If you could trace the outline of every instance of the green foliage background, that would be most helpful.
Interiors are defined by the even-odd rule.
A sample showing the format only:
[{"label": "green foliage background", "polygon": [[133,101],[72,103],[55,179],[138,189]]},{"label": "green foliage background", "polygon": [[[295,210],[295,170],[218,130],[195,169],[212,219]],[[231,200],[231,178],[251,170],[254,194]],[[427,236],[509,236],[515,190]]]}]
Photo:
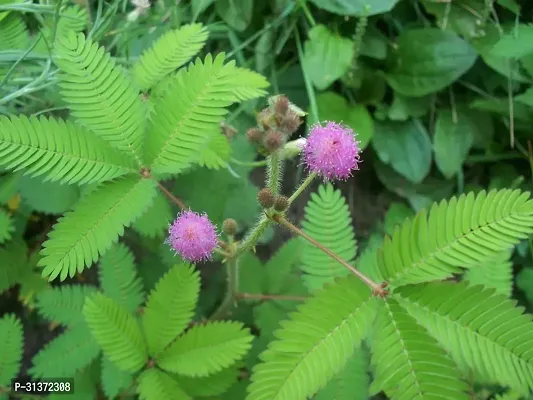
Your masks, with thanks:
[{"label": "green foliage background", "polygon": [[[466,390],[476,399],[525,399],[533,383],[530,349],[521,353],[511,341],[488,331],[481,344],[487,353],[468,353],[464,344],[478,341],[478,328],[498,320],[483,320],[491,305],[514,316],[513,301],[531,312],[533,304],[533,257],[528,228],[530,203],[511,190],[531,191],[533,176],[533,9],[527,0],[342,0],[211,0],[132,2],[121,0],[2,2],[0,6],[0,396],[5,399],[13,377],[40,379],[63,377],[74,378],[76,393],[69,398],[218,399],[228,400],[409,398],[414,382],[446,386],[448,398],[459,399]],[[138,180],[136,158],[143,158],[163,185],[195,211],[206,212],[219,227],[226,218],[236,218],[241,234],[254,225],[261,209],[255,200],[264,176],[263,157],[244,137],[265,104],[266,93],[283,94],[307,113],[304,125],[292,138],[304,136],[312,124],[326,120],[341,121],[357,132],[363,163],[353,179],[337,185],[318,183],[294,205],[291,216],[310,235],[372,278],[385,278],[398,289],[386,308],[343,268],[305,241],[268,228],[254,251],[240,258],[240,298],[227,321],[206,321],[224,297],[224,269],[219,260],[193,267],[185,263],[164,244],[167,226],[178,210],[150,180]],[[500,223],[494,234],[481,237],[492,246],[460,248],[457,253],[429,262],[415,252],[396,259],[379,256],[378,248],[391,255],[399,242],[409,248],[410,217],[430,232],[427,247],[467,233],[466,224]],[[289,355],[278,371],[296,371],[284,387],[267,363],[285,352],[282,338],[318,355],[302,367],[297,355]],[[189,125],[180,125],[194,147],[174,141],[166,153],[158,153],[174,121],[168,118],[180,105],[185,111],[198,106]],[[348,315],[357,306],[363,317],[335,333],[336,346],[312,346],[337,321],[331,310]],[[14,150],[9,144],[17,140],[29,148],[46,135],[50,153],[58,149],[73,156],[40,163],[43,153]],[[408,363],[415,372],[427,361],[416,353],[417,346],[424,346],[445,378],[410,377],[405,371]],[[291,193],[305,175],[298,159],[287,160],[282,191]],[[109,83],[107,97],[81,84],[85,66],[94,63],[95,81]],[[403,348],[379,345],[394,337],[391,322],[415,336]],[[111,215],[112,236],[104,226],[92,233],[92,220],[83,215]],[[91,231],[84,240],[71,235],[69,244],[56,238],[78,229]],[[360,344],[339,370],[336,364],[352,350],[346,337]],[[102,194],[103,186],[129,206],[121,207]],[[431,214],[447,216],[454,221],[443,228]],[[508,208],[496,217],[484,202]],[[213,91],[189,104],[202,85]],[[225,121],[201,120],[207,109]],[[91,110],[103,104],[109,108],[96,119]],[[404,257],[409,257],[420,269],[410,271]],[[305,337],[308,324],[324,325]],[[157,368],[142,369],[148,359],[157,361]],[[528,373],[509,373],[519,363]],[[461,301],[474,312],[462,316]],[[45,267],[45,275],[59,278],[51,283],[40,275]],[[132,83],[147,96],[136,98]],[[293,313],[301,303],[318,292],[317,296]],[[380,356],[391,360],[388,368],[379,362]],[[499,323],[512,331],[511,319]],[[517,315],[522,328],[530,322]],[[456,195],[458,200],[435,204]],[[458,321],[473,328],[461,330]],[[64,225],[52,229],[60,217]],[[423,283],[427,277],[443,281]]]}]

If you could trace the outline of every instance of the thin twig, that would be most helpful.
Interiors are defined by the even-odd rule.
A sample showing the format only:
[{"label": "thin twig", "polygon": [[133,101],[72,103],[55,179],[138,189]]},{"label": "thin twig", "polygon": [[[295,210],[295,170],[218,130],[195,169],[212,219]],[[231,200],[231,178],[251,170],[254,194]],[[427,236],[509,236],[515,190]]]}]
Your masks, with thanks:
[{"label": "thin twig", "polygon": [[333,252],[322,245],[314,239],[298,228],[281,215],[276,215],[272,217],[275,221],[284,226],[291,231],[302,237],[344,266],[371,288],[373,293],[382,297],[383,297],[389,293],[385,289],[387,283],[378,284],[353,267]]},{"label": "thin twig", "polygon": [[279,295],[261,294],[243,293],[239,293],[234,296],[238,299],[247,300],[276,300],[299,301],[305,301],[309,298],[305,296],[297,296]]},{"label": "thin twig", "polygon": [[183,210],[187,208],[185,204],[178,198],[174,195],[167,189],[158,181],[157,180],[157,184],[160,189],[166,196]]}]

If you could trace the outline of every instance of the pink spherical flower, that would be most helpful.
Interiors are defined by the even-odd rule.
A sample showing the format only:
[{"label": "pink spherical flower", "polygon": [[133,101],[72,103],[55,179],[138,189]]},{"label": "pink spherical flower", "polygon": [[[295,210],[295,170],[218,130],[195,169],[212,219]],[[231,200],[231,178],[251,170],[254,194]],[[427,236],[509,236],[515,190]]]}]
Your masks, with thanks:
[{"label": "pink spherical flower", "polygon": [[189,210],[181,212],[173,223],[169,226],[169,237],[166,242],[186,261],[195,262],[209,259],[217,245],[218,239],[216,229],[206,215],[193,212]]},{"label": "pink spherical flower", "polygon": [[307,138],[303,151],[303,159],[309,170],[318,174],[326,180],[346,179],[351,176],[352,170],[358,169],[359,157],[360,150],[353,131],[349,128],[333,122],[327,122],[326,127],[319,124],[313,126]]}]

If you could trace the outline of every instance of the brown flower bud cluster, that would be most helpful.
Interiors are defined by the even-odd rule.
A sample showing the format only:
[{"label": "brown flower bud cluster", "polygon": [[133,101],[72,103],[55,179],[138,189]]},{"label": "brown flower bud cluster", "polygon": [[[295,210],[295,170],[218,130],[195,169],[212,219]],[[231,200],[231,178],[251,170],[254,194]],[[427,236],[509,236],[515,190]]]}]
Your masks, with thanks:
[{"label": "brown flower bud cluster", "polygon": [[280,195],[277,196],[273,194],[271,190],[267,188],[262,188],[259,192],[257,197],[258,201],[262,208],[267,209],[274,207],[274,210],[278,212],[282,212],[286,210],[289,205],[289,201],[287,197]]},{"label": "brown flower bud cluster", "polygon": [[283,146],[290,137],[299,127],[302,123],[300,116],[296,111],[292,109],[290,102],[286,96],[281,95],[271,98],[270,104],[257,115],[257,127],[250,128],[247,132],[247,137],[250,142],[259,146],[262,150],[268,154],[272,154]]}]

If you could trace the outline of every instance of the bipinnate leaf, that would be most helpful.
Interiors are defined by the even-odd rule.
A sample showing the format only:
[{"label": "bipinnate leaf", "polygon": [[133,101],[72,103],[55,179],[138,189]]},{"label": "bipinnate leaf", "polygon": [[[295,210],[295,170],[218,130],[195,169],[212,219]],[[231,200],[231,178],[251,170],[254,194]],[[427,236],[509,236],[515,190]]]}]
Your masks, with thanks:
[{"label": "bipinnate leaf", "polygon": [[43,317],[51,321],[71,326],[76,325],[80,323],[84,324],[85,322],[82,312],[86,297],[91,294],[96,292],[96,287],[85,285],[64,285],[62,286],[52,287],[39,293],[36,298],[36,307],[39,314]]},{"label": "bipinnate leaf", "polygon": [[32,366],[29,371],[32,377],[37,379],[42,378],[73,377],[80,371],[92,362],[100,353],[100,348],[85,323],[78,324],[64,332],[45,345],[32,359]]},{"label": "bipinnate leaf", "polygon": [[472,192],[433,204],[429,212],[423,210],[416,215],[414,219],[408,219],[400,226],[395,227],[392,238],[386,237],[378,254],[378,265],[382,278],[394,286],[444,279],[460,272],[461,268],[473,268],[501,252],[511,248],[533,231],[533,201],[529,199],[529,193],[518,190],[505,189],[501,190],[482,191],[477,194]]},{"label": "bipinnate leaf", "polygon": [[454,82],[472,67],[477,57],[475,49],[468,43],[454,33],[435,28],[407,29],[402,32],[397,41],[398,58],[397,67],[387,75],[387,81],[394,90],[406,96],[419,97],[439,91]]},{"label": "bipinnate leaf", "polygon": [[100,293],[97,293],[87,298],[83,311],[84,316],[93,335],[107,357],[121,370],[127,372],[136,372],[145,364],[148,358],[148,353],[146,344],[138,321],[124,307],[119,305],[112,299]]},{"label": "bipinnate leaf", "polygon": [[117,65],[104,48],[86,38],[83,33],[75,33],[71,31],[56,40],[54,51],[54,61],[62,72],[59,76],[61,93],[77,122],[108,141],[111,145],[137,159],[138,164],[141,156],[140,149],[144,136],[147,117],[147,109],[141,100],[139,93],[122,67]]},{"label": "bipinnate leaf", "polygon": [[454,284],[443,282],[435,282],[426,284],[405,286],[394,290],[399,302],[444,348],[463,372],[474,371],[484,382],[501,384],[525,394],[532,391],[533,385],[533,324],[531,315],[523,313],[523,308],[516,306],[516,301],[507,299],[505,295],[496,294],[494,289],[486,289],[479,285],[470,286],[465,282]]},{"label": "bipinnate leaf", "polygon": [[297,312],[292,313],[290,320],[281,322],[281,328],[275,332],[276,338],[260,356],[261,362],[254,367],[247,400],[305,400],[324,387],[333,376],[341,371],[349,358],[360,345],[361,341],[367,333],[375,315],[376,298],[372,296],[370,289],[354,276],[338,278],[336,282],[328,285],[299,307]]},{"label": "bipinnate leaf", "polygon": [[129,176],[103,184],[83,197],[73,211],[67,213],[59,219],[40,253],[43,257],[37,265],[44,267],[42,274],[52,280],[59,276],[62,282],[67,276],[71,277],[96,261],[123,234],[125,226],[129,226],[151,203],[156,193],[155,181],[137,176]]},{"label": "bipinnate leaf", "polygon": [[132,76],[142,91],[150,88],[166,76],[176,70],[187,62],[203,48],[208,37],[208,30],[201,24],[191,24],[183,25],[178,29],[169,31],[162,35],[149,49],[144,52],[140,58],[134,65],[132,71]]},{"label": "bipinnate leaf", "polygon": [[[229,110],[225,108],[237,101],[254,98],[265,94],[264,88],[269,85],[264,78],[250,71],[235,67],[234,61],[224,64],[225,56],[221,53],[214,58],[209,54],[203,62],[198,59],[186,69],[182,68],[176,75],[165,81],[167,88],[160,97],[156,99],[155,109],[148,131],[146,146],[146,160],[155,173],[178,172],[199,159],[198,153],[211,139],[212,133],[220,130],[220,123]],[[244,79],[247,85],[236,91],[240,85],[239,81]],[[249,78],[252,74],[254,78],[252,83]]]},{"label": "bipinnate leaf", "polygon": [[177,340],[158,358],[157,363],[164,370],[191,377],[204,377],[218,372],[244,357],[250,349],[253,338],[248,328],[244,328],[243,323],[227,321],[222,321],[199,325],[195,325]]},{"label": "bipinnate leaf", "polygon": [[467,394],[468,386],[460,379],[460,374],[455,365],[433,337],[393,299],[386,299],[381,305],[374,325],[371,345],[372,355],[372,363],[375,369],[375,376],[371,388],[371,393],[376,393],[383,390],[390,399],[433,399],[466,400],[470,398]]},{"label": "bipinnate leaf", "polygon": [[12,217],[4,211],[5,210],[0,209],[0,244],[4,243],[6,241],[10,240],[15,229]]},{"label": "bipinnate leaf", "polygon": [[17,171],[21,170],[26,174],[33,177],[42,176],[44,181],[48,181],[80,185],[106,181],[135,171],[133,160],[112,147],[109,143],[97,136],[92,132],[70,121],[64,121],[60,119],[40,117],[41,118],[22,116],[0,116],[0,165],[10,170]]},{"label": "bipinnate leaf", "polygon": [[100,259],[99,270],[100,285],[105,295],[113,299],[120,305],[124,307],[131,313],[135,313],[144,300],[144,293],[142,281],[137,275],[135,261],[132,253],[124,244],[120,243],[112,246]]},{"label": "bipinnate leaf", "polygon": [[194,310],[197,302],[200,289],[200,282],[199,273],[189,264],[179,264],[170,269],[159,281],[151,292],[149,296],[141,319],[150,354],[157,355],[183,332],[194,315]]},{"label": "bipinnate leaf", "polygon": [[5,314],[0,320],[0,385],[5,386],[10,385],[11,381],[17,377],[21,364],[23,349],[23,331],[21,322],[14,314]]},{"label": "bipinnate leaf", "polygon": [[498,294],[502,294],[509,298],[511,296],[513,288],[513,264],[511,260],[512,252],[507,250],[500,253],[495,256],[481,262],[480,264],[469,269],[465,273],[463,279],[471,285],[482,285],[486,287],[495,289]]},{"label": "bipinnate leaf", "polygon": [[[310,201],[305,206],[305,218],[302,224],[303,231],[349,263],[353,262],[356,254],[357,244],[355,239],[349,210],[345,200],[340,191],[335,189],[331,184],[319,186],[317,193],[312,193]],[[343,266],[319,249],[302,239],[302,262],[301,269],[305,273],[302,277],[305,285],[311,290],[319,289],[328,282],[333,282],[336,277],[348,275],[349,271]]]},{"label": "bipinnate leaf", "polygon": [[190,396],[181,389],[177,381],[168,374],[160,370],[152,368],[144,370],[139,376],[138,381],[137,392],[141,400],[194,400]]},{"label": "bipinnate leaf", "polygon": [[106,396],[110,398],[114,398],[123,390],[127,389],[133,383],[133,375],[127,372],[121,370],[111,361],[105,356],[102,357],[101,372],[101,378],[102,388]]}]

